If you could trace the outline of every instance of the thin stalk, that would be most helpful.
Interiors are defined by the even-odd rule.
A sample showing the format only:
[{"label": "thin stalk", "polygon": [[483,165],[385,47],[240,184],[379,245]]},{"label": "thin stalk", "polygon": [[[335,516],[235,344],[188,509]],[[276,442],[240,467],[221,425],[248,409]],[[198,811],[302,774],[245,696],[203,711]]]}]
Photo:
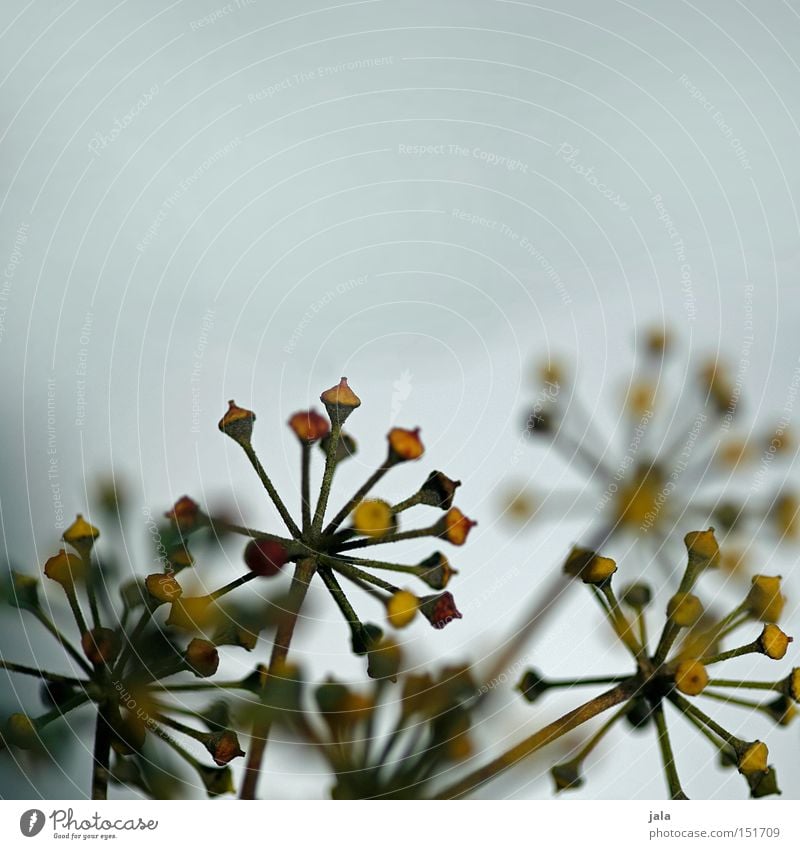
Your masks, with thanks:
[{"label": "thin stalk", "polygon": [[95,583],[96,575],[95,563],[93,561],[90,554],[86,554],[83,558],[86,576],[86,587],[90,610],[91,617],[94,628],[100,628],[101,626]]},{"label": "thin stalk", "polygon": [[774,682],[752,681],[748,681],[724,679],[710,679],[707,686],[712,687],[752,689],[774,691],[780,692],[784,682],[782,681]]},{"label": "thin stalk", "polygon": [[399,591],[397,587],[360,569],[353,565],[331,557],[321,556],[320,561],[346,577],[370,583],[391,593],[395,593]]},{"label": "thin stalk", "polygon": [[408,498],[392,506],[392,513],[396,515],[421,503],[423,498],[423,493],[418,492]]},{"label": "thin stalk", "polygon": [[710,657],[702,659],[702,663],[707,666],[716,663],[729,659],[753,653],[760,653],[761,649],[757,641],[744,646],[726,651]]},{"label": "thin stalk", "polygon": [[108,796],[109,771],[111,740],[111,728],[108,722],[106,706],[100,706],[97,714],[93,750],[92,790],[92,800],[106,800]]},{"label": "thin stalk", "polygon": [[[278,667],[286,660],[300,611],[306,596],[310,582],[316,570],[316,561],[311,558],[304,558],[297,563],[290,588],[286,614],[278,625],[273,644],[267,678],[275,674]],[[240,799],[255,799],[262,762],[271,726],[270,719],[260,717],[254,723],[247,763],[240,793]],[[334,431],[338,432],[338,428],[334,425]]]},{"label": "thin stalk", "polygon": [[65,593],[70,607],[81,637],[87,632],[88,628],[79,602],[74,587],[65,587]]},{"label": "thin stalk", "polygon": [[374,486],[381,480],[391,467],[391,464],[385,462],[375,470],[339,511],[324,529],[323,535],[328,535],[334,533],[355,507]]},{"label": "thin stalk", "polygon": [[319,574],[344,617],[351,630],[361,623],[354,609],[350,603],[340,585],[328,567],[323,566],[318,569]]},{"label": "thin stalk", "polygon": [[631,652],[635,658],[640,659],[642,656],[642,648],[635,636],[632,625],[622,610],[610,583],[606,583],[602,585],[601,590],[609,606],[612,624],[619,638]]},{"label": "thin stalk", "polygon": [[429,527],[391,534],[379,537],[371,537],[358,539],[350,542],[347,542],[340,546],[339,551],[355,549],[419,538],[437,535],[439,530],[438,523]]},{"label": "thin stalk", "polygon": [[314,537],[320,535],[337,462],[336,458],[341,431],[341,424],[338,419],[332,422],[327,448],[325,464],[321,486],[311,526],[311,532]]},{"label": "thin stalk", "polygon": [[452,799],[467,795],[485,783],[521,761],[526,757],[603,712],[629,699],[635,689],[635,680],[629,679],[610,690],[596,697],[549,724],[496,758],[438,793],[435,798],[440,799]]},{"label": "thin stalk", "polygon": [[693,716],[727,743],[737,750],[742,746],[742,741],[722,727],[704,712],[695,705],[673,691],[668,698],[683,712],[689,716]]},{"label": "thin stalk", "polygon": [[155,609],[146,603],[145,608],[142,614],[133,629],[130,635],[123,635],[126,641],[126,644],[119,658],[112,671],[112,677],[118,677],[123,673],[134,649],[134,645],[151,618],[154,610]]},{"label": "thin stalk", "polygon": [[90,683],[89,681],[76,678],[48,672],[32,667],[6,661],[0,659],[0,669],[4,669],[8,671],[40,678],[45,681],[84,687]]},{"label": "thin stalk", "polygon": [[569,759],[566,763],[578,766],[582,764],[586,759],[613,727],[630,709],[630,704],[625,704],[610,717],[578,752],[574,757]]},{"label": "thin stalk", "polygon": [[212,530],[218,530],[225,533],[232,533],[254,539],[265,539],[281,543],[285,548],[292,544],[293,540],[288,538],[255,529],[245,526],[235,524],[223,519],[205,516],[204,519],[206,525]]},{"label": "thin stalk", "polygon": [[684,800],[688,798],[682,789],[674,758],[662,702],[660,702],[652,709],[656,725],[664,770],[668,785],[671,800]]},{"label": "thin stalk", "polygon": [[294,521],[262,465],[252,445],[248,442],[242,446],[247,456],[254,468],[265,489],[284,522],[292,537],[297,539],[301,536],[300,531]]},{"label": "thin stalk", "polygon": [[62,647],[85,672],[91,676],[93,672],[92,668],[72,644],[68,641],[49,618],[45,615],[43,611],[37,609],[33,611],[36,618],[51,634],[58,641]]},{"label": "thin stalk", "polygon": [[302,529],[304,535],[310,531],[311,522],[310,489],[310,468],[311,444],[305,441],[301,441],[301,489]]},{"label": "thin stalk", "polygon": [[210,599],[216,600],[222,597],[259,576],[254,572],[247,572],[247,573],[232,581],[209,594]]}]

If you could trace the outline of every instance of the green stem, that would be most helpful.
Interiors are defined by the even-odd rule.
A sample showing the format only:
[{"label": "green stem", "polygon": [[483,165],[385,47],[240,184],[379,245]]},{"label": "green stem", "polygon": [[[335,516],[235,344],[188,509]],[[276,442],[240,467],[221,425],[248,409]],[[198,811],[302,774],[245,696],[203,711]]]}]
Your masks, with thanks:
[{"label": "green stem", "polygon": [[682,711],[689,716],[693,716],[716,734],[723,740],[730,745],[737,751],[742,747],[743,743],[739,738],[732,734],[722,727],[695,705],[673,691],[668,698]]},{"label": "green stem", "polygon": [[337,462],[336,458],[341,431],[341,423],[336,419],[332,424],[327,446],[325,466],[319,494],[310,533],[315,537],[320,535]]},{"label": "green stem", "polygon": [[209,598],[216,600],[222,597],[259,576],[254,572],[248,572],[209,594]]},{"label": "green stem", "polygon": [[[267,680],[276,673],[287,657],[298,618],[310,584],[317,567],[316,561],[312,558],[304,558],[297,563],[289,593],[286,614],[278,624],[273,644],[267,676]],[[271,722],[267,714],[255,720],[251,737],[251,743],[240,793],[240,799],[255,799],[262,762],[271,726]]]},{"label": "green stem", "polygon": [[88,628],[79,602],[74,587],[65,587],[65,593],[71,609],[81,637],[87,632]]},{"label": "green stem", "polygon": [[747,681],[724,679],[710,679],[707,686],[709,687],[738,688],[762,690],[775,691],[780,692],[783,685],[783,681],[773,682],[751,681]]},{"label": "green stem", "polygon": [[311,524],[310,488],[310,468],[311,444],[305,441],[301,441],[301,490],[302,528],[303,534],[307,534],[310,530]]},{"label": "green stem", "polygon": [[222,519],[204,516],[205,524],[213,531],[219,530],[224,533],[232,533],[254,539],[265,539],[280,543],[285,547],[290,547],[293,541],[292,539],[269,533],[248,527],[235,524]]},{"label": "green stem", "polygon": [[326,565],[328,565],[336,571],[352,580],[356,580],[372,584],[393,594],[399,591],[397,587],[381,579],[366,572],[351,564],[332,557],[321,556],[320,561]]},{"label": "green stem", "polygon": [[8,671],[40,678],[45,681],[84,687],[88,685],[89,681],[76,678],[48,672],[32,667],[6,661],[0,659],[0,669],[4,669]]},{"label": "green stem", "polygon": [[339,547],[339,551],[343,551],[408,540],[438,535],[438,523],[429,527],[391,534],[379,537],[373,537],[358,539],[351,542],[346,542]]},{"label": "green stem", "polygon": [[378,483],[391,467],[391,465],[385,463],[377,468],[333,518],[323,531],[323,535],[328,535],[334,533],[355,507],[374,486]]},{"label": "green stem", "polygon": [[652,709],[656,725],[664,770],[672,800],[684,800],[688,798],[682,789],[674,758],[662,702],[660,702]]},{"label": "green stem", "polygon": [[329,567],[323,566],[317,570],[319,574],[344,617],[351,630],[361,624],[360,620],[354,609],[347,598],[341,586],[331,572]]},{"label": "green stem", "polygon": [[422,492],[418,492],[397,504],[392,506],[392,513],[396,515],[412,507],[422,503],[424,496]]},{"label": "green stem", "polygon": [[77,650],[64,636],[56,627],[50,619],[45,615],[43,611],[36,609],[33,612],[38,621],[43,625],[60,644],[63,648],[88,675],[92,676],[93,670],[89,664]]},{"label": "green stem", "polygon": [[760,653],[761,649],[757,641],[753,643],[734,649],[706,658],[702,658],[702,663],[707,666],[716,663],[733,658],[755,653]]},{"label": "green stem", "polygon": [[91,794],[93,800],[107,800],[108,792],[111,739],[111,728],[108,722],[106,706],[99,707],[96,720],[93,753],[92,788]]},{"label": "green stem", "polygon": [[566,714],[538,731],[499,756],[438,793],[435,798],[440,799],[452,799],[467,795],[483,784],[518,763],[523,759],[608,709],[629,699],[635,690],[636,684],[635,679],[629,679],[610,690],[598,696]]},{"label": "green stem", "polygon": [[296,539],[302,536],[298,528],[258,458],[255,451],[250,443],[247,443],[242,446],[247,456],[254,468],[270,498],[278,511],[292,537]]}]

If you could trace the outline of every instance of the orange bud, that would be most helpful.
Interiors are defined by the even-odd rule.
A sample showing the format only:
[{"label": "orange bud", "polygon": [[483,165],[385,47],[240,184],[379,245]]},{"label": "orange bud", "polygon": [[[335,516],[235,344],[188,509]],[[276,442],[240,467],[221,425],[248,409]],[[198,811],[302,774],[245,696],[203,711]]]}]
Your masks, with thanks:
[{"label": "orange bud", "polygon": [[301,441],[309,444],[317,441],[327,436],[330,430],[330,423],[321,415],[311,408],[311,410],[298,412],[292,415],[288,422],[289,426]]},{"label": "orange bud", "polygon": [[112,664],[120,652],[120,640],[118,634],[111,629],[100,627],[85,632],[82,636],[81,643],[84,653],[91,663],[96,666]]},{"label": "orange bud", "polygon": [[214,644],[207,640],[195,638],[190,641],[185,653],[185,660],[197,677],[204,678],[212,676],[216,673],[220,662],[218,650]]},{"label": "orange bud", "polygon": [[175,502],[172,509],[165,513],[165,517],[171,521],[182,531],[188,531],[193,529],[196,525],[200,515],[200,510],[198,505],[194,500],[187,496],[183,496]]},{"label": "orange bud", "polygon": [[47,560],[44,566],[44,574],[50,579],[58,583],[66,590],[73,590],[75,581],[84,578],[85,568],[83,561],[75,555],[67,553],[63,548],[55,555]]},{"label": "orange bud", "polygon": [[419,459],[424,452],[424,446],[419,436],[420,428],[409,430],[395,427],[391,429],[387,437],[389,444],[389,461],[395,463]]},{"label": "orange bud", "polygon": [[471,520],[462,513],[460,509],[453,506],[445,515],[439,524],[441,528],[439,536],[458,546],[463,545],[466,541],[470,531],[478,522]]},{"label": "orange bud", "polygon": [[86,521],[81,514],[77,514],[75,521],[67,528],[62,536],[63,540],[74,547],[86,557],[100,534],[99,530]]},{"label": "orange bud", "polygon": [[361,405],[361,401],[348,385],[347,378],[342,376],[340,383],[322,393],[320,399],[325,406],[332,422],[342,424],[353,411]]},{"label": "orange bud", "polygon": [[234,401],[230,400],[228,410],[219,422],[218,426],[220,430],[242,446],[249,446],[252,434],[253,426],[256,417],[254,412],[237,406]]}]

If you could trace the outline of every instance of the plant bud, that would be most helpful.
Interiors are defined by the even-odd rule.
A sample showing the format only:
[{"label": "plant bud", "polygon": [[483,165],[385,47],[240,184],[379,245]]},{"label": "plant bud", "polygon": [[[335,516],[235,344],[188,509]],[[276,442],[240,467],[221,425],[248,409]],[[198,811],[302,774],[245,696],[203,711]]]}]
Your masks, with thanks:
[{"label": "plant bud", "polygon": [[796,703],[800,703],[800,668],[794,668],[783,682],[782,692],[790,698],[793,699]]},{"label": "plant bud", "polygon": [[84,557],[88,557],[96,539],[100,536],[99,530],[87,522],[81,514],[77,514],[76,520],[67,528],[62,536],[63,540],[74,548]]},{"label": "plant bud", "polygon": [[793,638],[788,636],[777,626],[771,623],[765,625],[758,640],[760,651],[771,659],[779,660],[784,657]]},{"label": "plant bud", "polygon": [[235,732],[227,730],[208,735],[205,745],[217,766],[225,766],[237,757],[242,757],[245,753],[241,750],[237,736]]},{"label": "plant bud", "polygon": [[719,546],[715,537],[714,528],[703,531],[689,532],[683,539],[689,556],[689,561],[697,566],[710,567],[715,567],[719,564],[720,554]]},{"label": "plant bud", "polygon": [[377,680],[387,680],[396,681],[402,661],[402,652],[398,643],[389,638],[383,638],[368,654],[368,674],[370,678]]},{"label": "plant bud", "polygon": [[776,772],[773,767],[768,767],[766,772],[757,772],[746,776],[750,789],[750,794],[751,798],[761,798],[772,795],[781,795],[781,791],[778,786]]},{"label": "plant bud", "polygon": [[289,426],[293,431],[301,442],[309,444],[319,441],[328,435],[330,431],[330,424],[322,415],[311,409],[311,410],[298,412],[292,415],[288,422]]},{"label": "plant bud", "polygon": [[395,427],[391,429],[387,437],[389,444],[389,451],[388,462],[392,464],[420,459],[424,452],[424,447],[419,437],[420,428],[409,430]]},{"label": "plant bud", "polygon": [[351,646],[354,653],[359,656],[363,656],[372,650],[383,637],[383,632],[380,627],[372,623],[365,623],[357,622],[351,624],[352,631],[351,640]]},{"label": "plant bud", "polygon": [[422,503],[448,511],[452,506],[456,489],[461,485],[461,481],[452,480],[440,471],[433,471],[423,484],[419,491],[422,498]]},{"label": "plant bud", "polygon": [[387,618],[390,624],[395,628],[403,628],[410,624],[416,616],[420,603],[419,599],[412,593],[404,590],[400,590],[392,595],[386,602],[387,612]]},{"label": "plant bud", "polygon": [[784,695],[780,695],[765,705],[764,708],[771,718],[780,726],[787,726],[794,720],[797,714],[797,710],[793,701],[788,697]]},{"label": "plant bud", "polygon": [[738,768],[740,773],[748,777],[758,773],[766,773],[768,769],[768,757],[769,755],[767,745],[760,741],[756,741],[747,745],[742,751],[737,753],[738,757]]},{"label": "plant bud", "polygon": [[8,717],[4,730],[3,737],[6,742],[19,748],[25,750],[30,750],[36,748],[40,745],[40,741],[38,731],[35,722],[25,714],[21,713],[14,713]]},{"label": "plant bud", "polygon": [[85,578],[85,567],[83,561],[78,556],[68,553],[62,549],[55,555],[47,560],[44,567],[44,574],[50,579],[58,583],[67,591],[72,591],[76,581]]},{"label": "plant bud", "polygon": [[374,499],[367,499],[361,501],[354,509],[352,513],[353,527],[357,533],[370,537],[382,537],[394,532],[397,526],[396,518],[389,504],[385,501]]},{"label": "plant bud", "polygon": [[186,630],[202,630],[210,621],[213,617],[214,611],[214,601],[209,595],[189,598],[181,597],[172,602],[170,612],[166,621],[167,625]]},{"label": "plant bud", "polygon": [[623,591],[621,597],[623,602],[633,609],[639,611],[644,609],[651,603],[652,597],[652,591],[648,584],[641,583],[634,583],[626,587]]},{"label": "plant bud", "polygon": [[220,660],[218,650],[214,644],[204,639],[195,638],[190,641],[185,653],[185,661],[199,679],[213,676],[218,670]]},{"label": "plant bud", "polygon": [[9,604],[13,607],[24,610],[33,611],[39,609],[40,605],[38,595],[38,590],[39,582],[36,578],[11,570],[11,578],[7,592],[7,599]]},{"label": "plant bud", "polygon": [[243,447],[249,447],[250,445],[254,422],[256,417],[254,412],[237,406],[234,401],[230,400],[228,410],[217,425],[221,431]]},{"label": "plant bud", "polygon": [[[356,441],[351,435],[341,432],[337,443],[335,459],[337,463],[349,458],[357,453],[357,445]],[[323,453],[327,454],[329,443],[331,438],[329,434],[319,442],[320,449]]]},{"label": "plant bud", "polygon": [[348,385],[347,378],[342,377],[340,383],[322,393],[320,399],[325,406],[331,421],[340,425],[346,420],[353,411],[361,405],[361,401]]},{"label": "plant bud", "polygon": [[609,558],[603,557],[592,551],[576,546],[571,551],[564,564],[564,572],[572,577],[580,578],[583,582],[588,584],[599,585],[610,579],[617,569],[615,561]]},{"label": "plant bud", "polygon": [[690,627],[696,624],[700,620],[703,615],[704,611],[703,605],[698,597],[690,593],[677,593],[669,600],[667,608],[667,615],[672,622],[680,627]]},{"label": "plant bud", "polygon": [[457,608],[451,592],[445,592],[438,595],[427,596],[419,599],[419,609],[435,629],[441,629],[455,619],[461,619],[462,615]]},{"label": "plant bud", "polygon": [[163,515],[179,528],[178,529],[184,532],[188,532],[195,529],[200,519],[200,510],[198,504],[188,496],[183,496],[175,502],[172,509]]},{"label": "plant bud", "polygon": [[462,513],[459,508],[451,507],[437,525],[438,529],[438,536],[445,539],[454,545],[459,546],[464,545],[471,530],[478,522],[471,520]]},{"label": "plant bud", "polygon": [[181,596],[183,591],[182,588],[172,573],[156,573],[147,576],[145,580],[145,585],[147,590],[151,597],[160,603],[171,603]]},{"label": "plant bud", "polygon": [[213,767],[197,764],[197,770],[209,798],[215,798],[230,793],[234,793],[235,789],[232,772],[229,767]]},{"label": "plant bud", "polygon": [[571,761],[557,765],[551,768],[550,773],[554,783],[554,789],[556,793],[566,790],[577,789],[584,785],[584,780],[580,773],[579,766],[575,761]]},{"label": "plant bud", "polygon": [[781,593],[781,576],[769,576],[757,575],[752,577],[752,585],[748,593],[746,600],[751,615],[762,622],[773,623],[777,622],[782,614],[786,599]]},{"label": "plant bud", "polygon": [[516,688],[529,703],[535,703],[550,687],[549,683],[545,680],[537,670],[529,669],[523,675]]},{"label": "plant bud", "polygon": [[440,552],[436,552],[418,564],[417,576],[431,588],[437,590],[444,590],[452,577],[459,573],[451,567],[446,557]]},{"label": "plant bud", "polygon": [[800,526],[800,500],[794,493],[784,492],[777,497],[772,507],[771,514],[782,537],[786,537],[790,539],[796,539]]},{"label": "plant bud", "polygon": [[108,628],[101,627],[92,629],[84,633],[81,638],[82,649],[87,658],[94,666],[109,665],[115,661],[120,651],[120,638],[116,632]]},{"label": "plant bud", "polygon": [[682,660],[675,669],[675,685],[678,690],[686,695],[693,696],[700,694],[708,684],[709,678],[705,667],[703,663],[697,660]]},{"label": "plant bud", "polygon": [[288,560],[288,554],[285,547],[279,542],[268,539],[254,539],[247,543],[244,553],[244,561],[248,569],[257,575],[264,577],[272,577],[278,575]]}]

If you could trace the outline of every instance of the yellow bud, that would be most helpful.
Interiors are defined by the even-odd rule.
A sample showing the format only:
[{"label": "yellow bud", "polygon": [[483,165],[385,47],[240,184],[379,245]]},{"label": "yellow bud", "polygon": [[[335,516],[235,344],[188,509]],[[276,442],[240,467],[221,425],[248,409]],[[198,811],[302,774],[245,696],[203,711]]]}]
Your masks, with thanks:
[{"label": "yellow bud", "polygon": [[451,544],[459,546],[465,543],[471,530],[477,523],[465,516],[461,510],[456,507],[452,507],[447,512],[441,521],[441,531],[438,535],[448,540]]},{"label": "yellow bud", "polygon": [[50,579],[58,583],[65,589],[72,589],[76,580],[84,577],[85,568],[82,560],[75,555],[69,554],[63,549],[47,560],[44,567],[44,574]]},{"label": "yellow bud", "polygon": [[4,735],[7,741],[21,749],[32,749],[36,747],[39,742],[38,732],[35,724],[33,720],[25,714],[21,713],[15,713],[7,718]]},{"label": "yellow bud", "polygon": [[688,533],[683,539],[691,560],[699,561],[708,566],[717,566],[720,558],[720,552],[718,543],[715,537],[713,527],[705,531],[697,531]]},{"label": "yellow bud", "polygon": [[417,614],[418,608],[418,599],[412,592],[401,590],[392,595],[387,602],[387,619],[392,626],[399,629],[405,627],[411,623]]},{"label": "yellow bud", "polygon": [[81,514],[77,514],[76,520],[67,528],[62,536],[63,540],[74,547],[83,554],[88,554],[97,538],[100,534],[99,530],[86,521]]},{"label": "yellow bud", "polygon": [[764,622],[773,623],[778,621],[782,613],[786,599],[781,593],[781,576],[769,576],[757,575],[752,578],[752,585],[746,599],[749,610],[752,616]]},{"label": "yellow bud", "polygon": [[585,583],[594,584],[602,583],[610,578],[617,570],[617,565],[613,559],[597,555],[591,559],[582,575],[582,579]]},{"label": "yellow bud", "polygon": [[165,624],[185,630],[201,630],[211,622],[215,610],[211,596],[201,596],[188,598],[178,598],[172,602],[170,612]]},{"label": "yellow bud", "polygon": [[698,597],[690,593],[677,593],[672,597],[668,603],[667,612],[668,617],[677,625],[681,627],[690,627],[696,624],[701,618],[704,612],[703,605]]},{"label": "yellow bud", "polygon": [[793,639],[785,634],[779,627],[773,624],[766,624],[758,640],[761,651],[771,659],[780,660],[785,656],[789,644]]},{"label": "yellow bud", "polygon": [[183,591],[180,585],[173,574],[167,573],[155,573],[147,576],[145,580],[145,586],[150,595],[160,603],[168,603],[174,601],[180,597]]},{"label": "yellow bud", "polygon": [[371,537],[380,537],[388,534],[396,529],[396,520],[389,504],[385,501],[374,499],[369,499],[360,502],[354,510],[352,515],[354,528],[359,533]]},{"label": "yellow bud", "polygon": [[746,776],[767,772],[768,767],[768,759],[769,753],[766,744],[760,741],[755,741],[748,746],[738,757],[738,768],[740,773]]},{"label": "yellow bud", "polygon": [[320,399],[326,408],[331,422],[341,424],[357,408],[361,405],[361,401],[349,386],[346,377],[342,377],[340,383],[322,393]]},{"label": "yellow bud", "polygon": [[675,671],[675,684],[677,689],[684,694],[692,696],[697,695],[703,691],[707,685],[709,678],[705,667],[703,663],[697,660],[684,660],[679,663]]}]

